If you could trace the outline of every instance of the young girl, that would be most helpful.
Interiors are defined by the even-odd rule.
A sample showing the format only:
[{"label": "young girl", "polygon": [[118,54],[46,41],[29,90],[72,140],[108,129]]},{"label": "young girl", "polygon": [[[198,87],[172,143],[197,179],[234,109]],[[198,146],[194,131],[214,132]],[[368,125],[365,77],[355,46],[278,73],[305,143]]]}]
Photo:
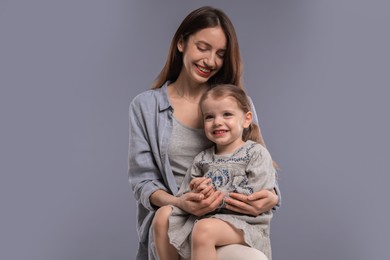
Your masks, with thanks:
[{"label": "young girl", "polygon": [[[257,126],[252,123],[252,115],[248,98],[243,90],[233,85],[219,85],[207,91],[202,97],[199,104],[203,116],[204,130],[207,137],[215,146],[205,150],[196,156],[181,186],[178,196],[191,191],[200,192],[206,199],[218,190],[224,193],[227,198],[230,192],[239,193],[248,195],[263,189],[273,190],[275,186],[275,171],[272,159],[264,144]],[[198,217],[189,214],[177,207],[171,206],[164,206],[157,211],[153,225],[157,253],[160,259],[179,259],[179,254],[185,258],[190,257],[195,260],[216,259],[216,247],[231,244],[240,244],[255,248],[261,251],[271,260],[271,250],[269,232],[269,226],[272,215],[272,210],[256,216],[246,215],[227,210],[223,202],[217,210],[207,215]],[[211,181],[212,185],[206,185]]]}]

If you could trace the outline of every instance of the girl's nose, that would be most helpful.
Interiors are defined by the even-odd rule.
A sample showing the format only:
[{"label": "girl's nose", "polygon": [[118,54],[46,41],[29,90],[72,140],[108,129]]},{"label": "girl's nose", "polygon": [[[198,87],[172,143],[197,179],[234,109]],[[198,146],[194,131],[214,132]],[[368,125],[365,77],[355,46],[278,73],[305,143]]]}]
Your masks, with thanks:
[{"label": "girl's nose", "polygon": [[218,126],[222,124],[221,118],[220,117],[216,117],[214,120],[214,125]]}]

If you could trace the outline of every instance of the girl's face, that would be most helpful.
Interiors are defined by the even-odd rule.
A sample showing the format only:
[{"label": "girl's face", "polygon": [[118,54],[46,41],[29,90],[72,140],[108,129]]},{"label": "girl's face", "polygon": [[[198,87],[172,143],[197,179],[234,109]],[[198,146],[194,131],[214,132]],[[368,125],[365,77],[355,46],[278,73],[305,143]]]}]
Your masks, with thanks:
[{"label": "girl's face", "polygon": [[203,115],[205,133],[208,139],[215,143],[217,148],[217,153],[220,154],[232,153],[244,143],[242,139],[242,134],[245,128],[249,127],[252,120],[252,113],[250,112],[245,113],[238,105],[234,97],[224,97],[219,99],[215,99],[208,97],[201,103],[201,108]]},{"label": "girl's face", "polygon": [[225,34],[221,28],[222,27],[215,27],[203,29],[189,36],[186,42],[180,40],[177,46],[178,50],[183,53],[183,66],[181,73],[191,81],[197,84],[202,84],[207,82],[209,78],[216,74],[222,66],[225,53],[227,40]]}]

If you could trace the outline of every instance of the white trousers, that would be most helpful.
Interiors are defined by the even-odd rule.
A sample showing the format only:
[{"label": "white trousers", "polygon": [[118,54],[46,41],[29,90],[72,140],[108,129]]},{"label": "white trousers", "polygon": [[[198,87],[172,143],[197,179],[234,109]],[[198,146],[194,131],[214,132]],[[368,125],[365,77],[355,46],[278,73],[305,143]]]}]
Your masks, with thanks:
[{"label": "white trousers", "polygon": [[[256,249],[241,245],[237,244],[233,244],[231,245],[223,246],[218,248],[217,251],[217,259],[220,260],[268,260],[266,256],[263,253]],[[188,259],[180,258],[182,259],[180,260],[190,260]]]}]

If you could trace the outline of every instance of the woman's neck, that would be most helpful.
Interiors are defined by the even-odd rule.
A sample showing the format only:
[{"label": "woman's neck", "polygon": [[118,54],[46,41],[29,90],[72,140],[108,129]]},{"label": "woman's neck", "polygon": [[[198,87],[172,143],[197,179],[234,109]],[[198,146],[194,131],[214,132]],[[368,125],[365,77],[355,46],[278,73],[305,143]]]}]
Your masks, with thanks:
[{"label": "woman's neck", "polygon": [[209,87],[208,83],[207,82],[203,84],[195,83],[193,80],[183,76],[182,72],[177,79],[176,81],[171,84],[173,86],[177,93],[177,95],[185,99],[188,101],[198,102],[201,96]]}]

